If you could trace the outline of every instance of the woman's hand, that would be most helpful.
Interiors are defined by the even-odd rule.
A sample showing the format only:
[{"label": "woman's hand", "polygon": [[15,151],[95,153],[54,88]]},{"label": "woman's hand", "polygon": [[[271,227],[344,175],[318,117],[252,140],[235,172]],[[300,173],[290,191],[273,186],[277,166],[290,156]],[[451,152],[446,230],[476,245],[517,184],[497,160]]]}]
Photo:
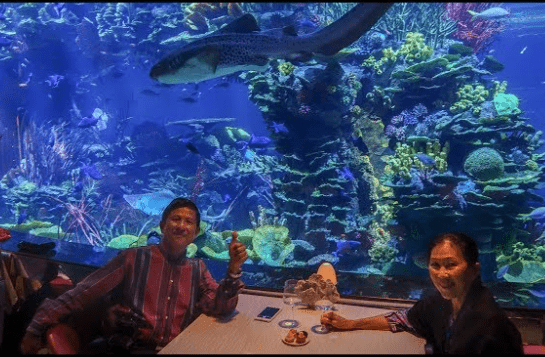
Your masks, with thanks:
[{"label": "woman's hand", "polygon": [[343,330],[354,329],[354,320],[347,319],[339,315],[332,311],[326,313],[322,314],[321,319],[321,324],[323,324],[335,328]]}]

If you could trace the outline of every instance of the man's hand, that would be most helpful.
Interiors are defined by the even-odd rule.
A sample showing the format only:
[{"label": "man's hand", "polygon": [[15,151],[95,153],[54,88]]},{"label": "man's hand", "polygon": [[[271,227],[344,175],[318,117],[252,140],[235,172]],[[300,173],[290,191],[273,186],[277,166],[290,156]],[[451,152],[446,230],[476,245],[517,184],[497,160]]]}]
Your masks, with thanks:
[{"label": "man's hand", "polygon": [[26,332],[23,338],[20,346],[20,350],[22,354],[35,354],[39,351],[42,346],[42,341],[41,336],[28,332]]},{"label": "man's hand", "polygon": [[230,259],[229,263],[228,272],[233,274],[237,274],[241,271],[241,267],[244,262],[247,258],[247,254],[245,245],[237,240],[239,234],[234,230],[232,234],[232,239],[229,245],[229,251]]},{"label": "man's hand", "polygon": [[343,317],[331,311],[323,314],[322,315],[320,320],[321,324],[333,327],[339,329],[343,330],[354,329],[354,321]]}]

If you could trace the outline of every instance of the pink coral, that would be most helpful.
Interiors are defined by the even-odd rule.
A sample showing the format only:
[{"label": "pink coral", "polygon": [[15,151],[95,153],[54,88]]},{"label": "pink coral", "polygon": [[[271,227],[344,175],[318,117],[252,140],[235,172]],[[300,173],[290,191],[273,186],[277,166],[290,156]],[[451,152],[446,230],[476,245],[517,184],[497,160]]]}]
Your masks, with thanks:
[{"label": "pink coral", "polygon": [[491,44],[491,36],[503,30],[503,26],[499,21],[482,19],[478,17],[474,18],[468,11],[469,10],[480,12],[488,8],[494,4],[487,3],[443,3],[446,11],[446,16],[453,20],[457,21],[457,30],[453,33],[453,37],[464,41],[464,43],[473,48],[475,53],[481,51],[486,45]]}]

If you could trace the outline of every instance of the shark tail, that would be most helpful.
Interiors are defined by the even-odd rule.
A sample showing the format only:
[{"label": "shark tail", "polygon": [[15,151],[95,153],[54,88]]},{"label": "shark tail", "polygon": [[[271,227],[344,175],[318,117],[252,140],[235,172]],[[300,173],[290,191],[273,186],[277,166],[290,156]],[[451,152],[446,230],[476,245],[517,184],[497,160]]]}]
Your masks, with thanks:
[{"label": "shark tail", "polygon": [[313,52],[328,56],[333,55],[342,49],[350,45],[358,39],[376,23],[393,4],[391,3],[360,3],[336,21],[323,29],[316,32],[316,37],[320,39],[321,45],[316,49]]}]

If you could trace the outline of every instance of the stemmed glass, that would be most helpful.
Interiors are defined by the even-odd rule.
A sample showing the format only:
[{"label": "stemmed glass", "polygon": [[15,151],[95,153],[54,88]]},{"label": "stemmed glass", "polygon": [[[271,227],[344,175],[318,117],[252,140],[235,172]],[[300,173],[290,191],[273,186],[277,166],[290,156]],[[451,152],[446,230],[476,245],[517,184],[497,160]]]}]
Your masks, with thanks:
[{"label": "stemmed glass", "polygon": [[[324,312],[320,315],[322,315],[328,311],[334,309],[334,303],[330,300],[326,298],[323,298],[315,302],[315,307],[320,310]],[[318,334],[325,334],[329,332],[329,330],[326,325],[321,324],[317,325],[316,325],[311,328],[312,331]]]},{"label": "stemmed glass", "polygon": [[291,319],[287,319],[283,320],[278,323],[280,327],[287,328],[294,328],[299,326],[299,322],[294,319],[294,314],[293,310],[295,303],[300,302],[300,299],[295,292],[295,289],[297,285],[297,280],[293,279],[290,279],[285,282],[284,286],[283,295],[283,303],[291,307]]}]

